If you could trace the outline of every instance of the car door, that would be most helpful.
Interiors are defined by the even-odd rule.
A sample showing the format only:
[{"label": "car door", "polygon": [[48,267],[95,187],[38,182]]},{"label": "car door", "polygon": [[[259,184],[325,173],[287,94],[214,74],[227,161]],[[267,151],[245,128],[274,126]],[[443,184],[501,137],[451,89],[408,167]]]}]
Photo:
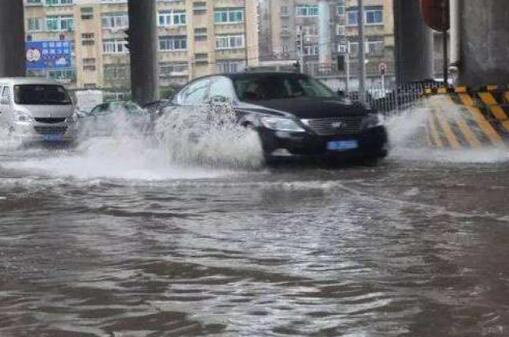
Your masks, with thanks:
[{"label": "car door", "polygon": [[224,76],[215,76],[210,78],[209,101],[209,107],[211,114],[214,114],[213,118],[217,120],[224,121],[229,120],[234,121],[238,119],[235,109],[235,107],[238,102],[233,85],[230,79]]}]

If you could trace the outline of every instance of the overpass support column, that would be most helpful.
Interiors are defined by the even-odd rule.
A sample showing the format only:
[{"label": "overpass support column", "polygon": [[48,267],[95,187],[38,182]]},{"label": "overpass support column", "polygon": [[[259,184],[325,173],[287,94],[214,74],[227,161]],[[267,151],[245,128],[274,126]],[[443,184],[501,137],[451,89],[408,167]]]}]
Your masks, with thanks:
[{"label": "overpass support column", "polygon": [[25,76],[25,43],[24,20],[24,9],[22,0],[0,0],[0,77],[6,77]]},{"label": "overpass support column", "polygon": [[426,26],[421,14],[420,4],[420,0],[394,0],[395,38],[396,75],[398,84],[404,84],[408,82],[433,78],[433,34],[431,29]]},{"label": "overpass support column", "polygon": [[470,0],[460,1],[459,10],[460,58],[458,63],[459,69],[459,83],[473,87],[494,84],[509,84],[509,1],[491,0],[476,1]]},{"label": "overpass support column", "polygon": [[159,75],[158,52],[157,13],[156,0],[128,0],[129,30],[128,29],[131,71],[131,88],[133,100],[142,105],[159,99]]}]

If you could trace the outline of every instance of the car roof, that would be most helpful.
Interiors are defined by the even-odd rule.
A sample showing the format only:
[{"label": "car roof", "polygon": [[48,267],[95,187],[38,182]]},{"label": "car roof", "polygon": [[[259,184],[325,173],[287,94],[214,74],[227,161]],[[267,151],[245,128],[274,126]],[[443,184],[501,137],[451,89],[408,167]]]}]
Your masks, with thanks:
[{"label": "car roof", "polygon": [[61,83],[55,80],[51,79],[36,77],[11,77],[7,78],[0,78],[0,83],[4,84],[15,85],[33,84],[50,85],[62,85]]},{"label": "car roof", "polygon": [[256,78],[274,76],[292,76],[307,77],[308,75],[300,73],[294,72],[251,72],[247,71],[245,72],[223,73],[208,75],[196,78],[188,83],[186,84],[188,85],[197,81],[215,77],[226,77],[232,80],[235,80],[245,78]]},{"label": "car roof", "polygon": [[219,76],[224,76],[234,80],[245,78],[258,78],[262,77],[283,76],[281,77],[288,76],[292,76],[304,77],[308,75],[306,75],[301,73],[293,72],[239,72],[235,73],[232,73],[222,74]]}]

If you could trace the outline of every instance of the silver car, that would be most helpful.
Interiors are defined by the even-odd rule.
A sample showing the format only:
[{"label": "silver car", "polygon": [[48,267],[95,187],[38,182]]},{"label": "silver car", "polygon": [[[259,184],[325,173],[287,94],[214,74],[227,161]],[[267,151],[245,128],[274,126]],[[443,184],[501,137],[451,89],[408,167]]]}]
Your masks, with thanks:
[{"label": "silver car", "polygon": [[75,107],[66,89],[60,84],[54,80],[35,78],[0,78],[0,127],[6,129],[11,136],[20,138],[22,142],[73,142],[77,134],[77,117],[75,113]]}]

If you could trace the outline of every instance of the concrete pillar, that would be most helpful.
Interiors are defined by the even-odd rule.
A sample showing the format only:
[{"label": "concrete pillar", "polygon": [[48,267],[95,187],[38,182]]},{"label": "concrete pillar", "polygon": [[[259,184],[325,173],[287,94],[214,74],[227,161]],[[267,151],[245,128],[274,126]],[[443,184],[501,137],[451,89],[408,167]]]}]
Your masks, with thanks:
[{"label": "concrete pillar", "polygon": [[129,26],[129,41],[131,72],[131,88],[133,100],[142,105],[159,99],[159,75],[158,52],[157,11],[156,0],[128,0]]},{"label": "concrete pillar", "polygon": [[397,83],[401,85],[409,82],[433,78],[433,34],[431,29],[426,26],[422,17],[419,0],[394,0],[395,38],[396,45],[395,50]]},{"label": "concrete pillar", "polygon": [[320,0],[319,3],[319,61],[320,65],[326,69],[330,66],[332,61],[331,44],[331,37],[330,14],[330,6],[328,0]]},{"label": "concrete pillar", "polygon": [[460,1],[460,5],[458,9],[460,13],[459,18],[460,49],[459,54],[459,83],[473,87],[494,84],[509,84],[509,67],[508,63],[509,47],[509,0],[485,0],[481,1],[469,0]]},{"label": "concrete pillar", "polygon": [[23,0],[0,0],[0,77],[8,77],[25,76],[25,43],[24,20],[24,13]]}]

